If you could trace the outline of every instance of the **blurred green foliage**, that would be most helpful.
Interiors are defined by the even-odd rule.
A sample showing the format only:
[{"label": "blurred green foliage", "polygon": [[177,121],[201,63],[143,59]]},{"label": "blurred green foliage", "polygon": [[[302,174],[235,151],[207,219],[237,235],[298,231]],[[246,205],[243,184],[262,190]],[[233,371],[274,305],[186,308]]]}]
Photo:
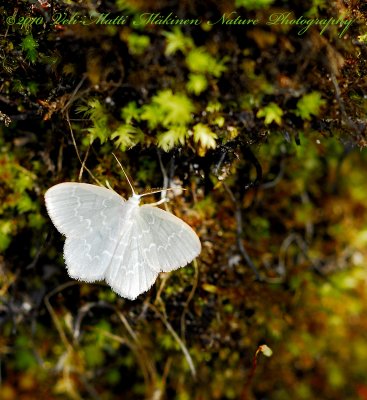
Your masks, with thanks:
[{"label": "blurred green foliage", "polygon": [[274,0],[258,0],[254,1],[250,0],[235,0],[235,6],[238,7],[243,7],[248,10],[254,10],[263,8],[267,8],[269,6],[273,3],[274,3]]},{"label": "blurred green foliage", "polygon": [[320,108],[326,104],[325,100],[322,99],[320,94],[316,91],[305,95],[297,102],[297,107],[296,114],[300,117],[305,120],[311,120],[311,116],[317,116],[320,112]]},{"label": "blurred green foliage", "polygon": [[281,108],[276,104],[272,102],[263,108],[262,108],[257,112],[256,116],[260,118],[262,117],[266,120],[264,121],[265,125],[268,125],[274,122],[278,125],[282,125],[282,120],[283,112]]},{"label": "blurred green foliage", "polygon": [[32,35],[26,35],[22,40],[21,45],[22,49],[26,54],[26,58],[33,63],[36,61],[38,54],[37,50],[38,44],[35,40]]}]

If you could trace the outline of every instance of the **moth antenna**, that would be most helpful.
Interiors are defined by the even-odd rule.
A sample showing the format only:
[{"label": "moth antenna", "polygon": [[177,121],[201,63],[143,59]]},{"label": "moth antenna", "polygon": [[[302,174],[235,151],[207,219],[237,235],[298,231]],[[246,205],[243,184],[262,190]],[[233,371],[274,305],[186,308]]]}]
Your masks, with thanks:
[{"label": "moth antenna", "polygon": [[126,178],[131,189],[133,194],[136,195],[136,191],[135,193],[133,186],[130,181],[127,174],[126,173],[120,162],[114,153],[111,154],[115,157],[115,158],[118,164],[122,170]]},{"label": "moth antenna", "polygon": [[[176,190],[179,188],[168,188],[166,189],[156,190],[151,192],[142,194],[140,195],[141,197],[157,193],[159,193],[170,190]],[[188,189],[182,188],[179,189],[182,190],[186,190]]]},{"label": "moth antenna", "polygon": [[[78,158],[81,164],[81,167],[79,175],[79,180],[80,180],[84,169],[85,170],[86,170],[94,181],[100,186],[103,186],[99,181],[93,174],[86,166],[86,162],[88,155],[89,151],[89,147],[88,149],[85,156],[84,160],[82,160],[76,143],[71,123],[68,110],[66,110],[66,114],[65,112],[67,122],[69,127],[72,141]],[[66,105],[62,111],[68,106]]]}]

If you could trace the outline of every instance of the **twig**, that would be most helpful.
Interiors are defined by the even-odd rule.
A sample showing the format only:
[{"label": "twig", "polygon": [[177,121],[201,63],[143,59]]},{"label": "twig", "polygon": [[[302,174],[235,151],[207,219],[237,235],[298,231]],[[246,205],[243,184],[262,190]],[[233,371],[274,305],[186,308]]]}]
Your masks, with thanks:
[{"label": "twig", "polygon": [[57,287],[46,295],[44,300],[46,307],[48,310],[51,316],[57,330],[61,339],[68,351],[73,352],[74,350],[73,346],[72,345],[67,338],[67,337],[61,324],[55,312],[52,307],[50,302],[50,298],[54,295],[62,291],[67,288],[78,284],[78,282],[73,281],[71,282],[67,282]]},{"label": "twig", "polygon": [[115,334],[112,334],[107,331],[99,330],[100,333],[120,343],[129,347],[134,354],[142,370],[145,381],[148,386],[153,388],[156,386],[157,376],[156,370],[145,351],[138,337],[123,314],[115,307],[105,302],[96,302],[90,303],[82,307],[75,324],[74,333],[74,338],[78,338],[80,333],[80,327],[83,319],[87,312],[94,307],[100,307],[107,308],[115,312],[124,326],[126,330],[131,337],[133,341]]},{"label": "twig", "polygon": [[[166,169],[165,168],[162,161],[161,156],[160,150],[158,148],[157,153],[160,167],[163,177],[163,189],[165,189],[169,187],[169,180]],[[162,190],[161,195],[161,199],[167,198],[166,197],[167,195],[166,190]]]},{"label": "twig", "polygon": [[360,130],[355,122],[349,116],[346,111],[346,110],[343,99],[342,98],[341,91],[336,77],[334,73],[332,71],[331,73],[331,79],[334,86],[335,91],[335,95],[341,111],[342,118],[342,122],[344,122],[347,126],[349,128],[356,133],[358,138],[361,139],[362,137]]},{"label": "twig", "polygon": [[98,328],[99,333],[104,336],[117,342],[128,347],[134,354],[137,360],[137,361],[141,368],[145,383],[150,387],[151,381],[149,376],[149,372],[147,370],[145,360],[142,360],[141,354],[139,353],[139,349],[135,346],[136,345],[126,338],[122,337],[119,335],[111,333],[105,330],[99,329]]},{"label": "twig", "polygon": [[233,193],[225,182],[223,182],[223,186],[229,195],[235,207],[236,232],[237,240],[237,244],[240,252],[246,263],[251,268],[255,275],[257,280],[261,280],[259,272],[257,268],[252,261],[245,248],[242,241],[243,232],[242,217],[242,211],[238,203],[233,194]]},{"label": "twig", "polygon": [[98,185],[103,186],[93,174],[85,165],[86,159],[83,162],[82,160],[78,150],[70,120],[68,110],[67,110],[65,114],[66,115],[66,119],[68,123],[72,140],[74,147],[76,151],[77,156],[81,164],[81,170],[79,174],[79,178],[80,176],[81,178],[82,170],[85,169],[96,183],[98,183]]},{"label": "twig", "polygon": [[61,110],[62,114],[69,106],[74,100],[76,94],[84,82],[86,78],[86,73],[82,78],[78,84],[75,88],[70,98],[63,108]]},{"label": "twig", "polygon": [[101,400],[101,398],[98,393],[96,389],[89,383],[84,374],[78,374],[79,378],[83,384],[87,391],[91,399],[96,400]]},{"label": "twig", "polygon": [[159,288],[157,292],[156,298],[156,302],[161,302],[159,303],[163,304],[163,302],[161,298],[161,294],[163,290],[166,283],[170,276],[169,274],[160,274],[161,282]]},{"label": "twig", "polygon": [[280,168],[277,176],[271,181],[265,182],[260,185],[260,188],[263,189],[267,189],[275,187],[281,180],[283,178],[284,172],[284,160],[281,160],[280,164]]},{"label": "twig", "polygon": [[79,338],[81,329],[80,329],[82,321],[87,313],[94,307],[99,307],[104,306],[108,308],[112,308],[108,305],[105,305],[100,302],[92,302],[84,305],[80,308],[75,322],[74,324],[73,337],[76,340],[80,339]]},{"label": "twig", "polygon": [[137,349],[137,357],[139,357],[142,365],[145,367],[148,375],[149,381],[151,388],[156,387],[157,377],[157,373],[156,369],[154,365],[151,361],[152,360],[146,352],[143,346],[140,341],[138,335],[134,331],[125,316],[115,307],[115,311],[125,328],[133,340]]},{"label": "twig", "polygon": [[194,379],[196,378],[196,370],[192,359],[186,346],[175,331],[171,325],[168,321],[166,316],[161,313],[153,304],[148,304],[148,307],[152,309],[159,317],[173,337],[176,341],[180,347],[185,357],[191,371],[191,373]]},{"label": "twig", "polygon": [[308,254],[308,245],[300,235],[295,233],[292,233],[286,237],[281,246],[279,253],[279,262],[278,267],[279,273],[285,275],[286,271],[285,264],[285,260],[288,249],[291,244],[295,242],[298,246],[306,260],[310,262],[313,270],[323,277],[326,278],[324,274],[321,272],[319,263],[311,258]]},{"label": "twig", "polygon": [[188,307],[194,295],[198,285],[198,278],[199,274],[197,262],[198,261],[194,260],[193,263],[195,271],[194,280],[194,282],[192,288],[186,301],[184,305],[184,308],[181,317],[181,337],[184,343],[185,341],[186,343],[185,334],[186,324],[185,317],[188,311]]},{"label": "twig", "polygon": [[219,175],[219,170],[223,162],[224,161],[227,154],[226,152],[223,152],[214,170],[214,172],[217,178]]}]

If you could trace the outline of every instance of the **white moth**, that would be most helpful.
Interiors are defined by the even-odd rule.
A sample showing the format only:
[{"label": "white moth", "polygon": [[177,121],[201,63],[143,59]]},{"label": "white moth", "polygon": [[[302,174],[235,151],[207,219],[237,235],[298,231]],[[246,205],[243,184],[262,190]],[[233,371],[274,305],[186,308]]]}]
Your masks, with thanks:
[{"label": "white moth", "polygon": [[126,201],[113,190],[91,184],[67,182],[52,186],[45,194],[46,208],[53,223],[60,233],[66,236],[64,248],[64,257],[69,275],[73,278],[88,282],[104,279],[116,293],[123,297],[133,300],[152,286],[160,272],[168,272],[184,266],[200,254],[201,246],[199,238],[190,226],[173,214],[151,205],[139,205],[142,195],[137,195],[132,188],[134,194]]}]

